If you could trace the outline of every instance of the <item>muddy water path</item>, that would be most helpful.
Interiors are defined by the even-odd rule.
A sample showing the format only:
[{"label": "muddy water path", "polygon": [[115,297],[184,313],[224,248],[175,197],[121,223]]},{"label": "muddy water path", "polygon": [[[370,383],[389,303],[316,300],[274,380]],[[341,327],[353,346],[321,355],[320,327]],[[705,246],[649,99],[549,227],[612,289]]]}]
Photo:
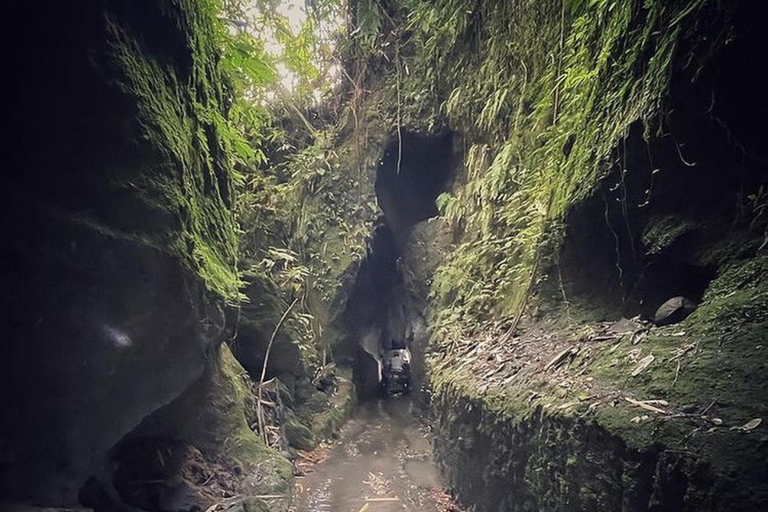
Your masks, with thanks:
[{"label": "muddy water path", "polygon": [[396,397],[384,400],[361,403],[341,432],[338,440],[328,447],[327,458],[309,468],[306,475],[297,479],[293,512],[438,512],[459,511],[445,491],[432,457],[428,428],[408,397]]}]

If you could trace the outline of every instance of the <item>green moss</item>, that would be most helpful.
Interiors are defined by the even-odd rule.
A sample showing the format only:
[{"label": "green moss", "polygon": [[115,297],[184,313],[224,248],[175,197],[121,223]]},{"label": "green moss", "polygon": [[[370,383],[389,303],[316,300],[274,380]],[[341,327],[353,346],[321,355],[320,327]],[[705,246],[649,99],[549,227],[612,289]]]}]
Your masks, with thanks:
[{"label": "green moss", "polygon": [[[213,25],[215,9],[205,1],[179,0],[158,5],[158,16],[177,31],[173,36],[188,55],[188,64],[183,57],[169,63],[171,47],[158,47],[159,42],[136,36],[131,13],[109,14],[107,18],[110,60],[106,65],[111,67],[115,85],[135,107],[135,125],[131,128],[137,149],[154,163],[139,171],[117,168],[113,178],[113,187],[135,196],[151,214],[169,221],[151,224],[141,234],[129,232],[126,236],[139,237],[175,257],[188,269],[201,277],[209,289],[232,301],[238,298],[238,281],[235,268],[236,228],[231,210],[231,177],[223,131],[225,94],[222,89],[223,78],[218,68],[218,56]],[[111,231],[123,231],[127,228],[114,226]]]},{"label": "green moss", "polygon": [[724,236],[710,246],[703,249],[696,255],[697,263],[702,266],[719,267],[734,260],[750,258],[757,253],[762,241],[747,230],[743,231],[730,232],[728,236]]},{"label": "green moss", "polygon": [[[583,409],[574,415],[554,406],[571,398],[544,397],[528,405],[527,411],[512,397],[505,401],[500,396],[480,395],[464,385],[445,384],[434,395],[433,406],[438,423],[437,454],[450,485],[460,499],[481,507],[499,506],[505,510],[646,510],[649,500],[663,507],[685,498],[685,510],[727,510],[737,502],[752,511],[768,491],[760,475],[744,468],[759,468],[766,452],[758,440],[748,434],[723,428],[710,432],[682,418],[650,421],[638,424],[629,420],[641,413],[620,403],[603,405],[593,414]],[[666,487],[670,481],[681,482],[674,490]],[[552,388],[545,390],[554,396],[556,389]]]},{"label": "green moss", "polygon": [[339,428],[348,411],[346,406],[338,406],[330,403],[328,396],[319,391],[312,394],[296,411],[299,420],[305,425],[309,426],[310,430],[317,439],[322,439],[328,437]]},{"label": "green moss", "polygon": [[317,433],[318,437],[322,439],[327,439],[333,437],[343,425],[349,415],[353,401],[350,397],[345,404],[341,405],[333,403],[323,411],[313,416],[312,423],[313,430]]},{"label": "green moss", "polygon": [[[733,261],[722,269],[708,289],[698,310],[681,324],[653,329],[649,336],[633,344],[629,335],[608,343],[590,342],[567,367],[569,386],[560,387],[560,379],[521,377],[505,387],[493,386],[483,392],[475,374],[469,368],[441,367],[433,363],[429,368],[443,438],[449,435],[472,439],[460,442],[446,441],[448,452],[460,454],[463,469],[472,464],[472,452],[490,450],[503,453],[489,462],[482,485],[489,486],[495,477],[519,486],[514,495],[551,511],[579,503],[583,509],[614,510],[618,498],[665,501],[665,478],[653,472],[670,470],[687,483],[686,502],[691,510],[726,510],[719,505],[737,499],[749,504],[759,502],[768,492],[757,469],[766,455],[764,434],[743,432],[738,427],[753,419],[768,416],[768,353],[765,349],[766,318],[768,291],[768,257],[760,256],[750,259]],[[624,397],[640,400],[664,400],[669,414],[659,415],[628,403]],[[635,376],[630,375],[640,359],[651,353],[655,358],[650,367]],[[505,464],[519,465],[510,477]],[[571,336],[575,340],[584,339],[584,330]],[[471,489],[472,503],[483,502]],[[517,505],[510,510],[526,510],[525,505]],[[514,462],[504,463],[502,457],[510,457]]]},{"label": "green moss", "polygon": [[220,376],[215,377],[210,401],[217,417],[220,435],[215,441],[220,444],[223,456],[233,464],[241,466],[245,473],[256,471],[265,477],[265,484],[270,492],[283,492],[290,495],[293,476],[293,471],[290,463],[276,452],[265,445],[255,433],[251,431],[246,421],[245,404],[251,393],[247,380],[247,373],[236,360],[227,346],[223,345],[221,349]]},{"label": "green moss", "polygon": [[358,269],[366,255],[375,220],[380,216],[374,188],[377,167],[386,143],[386,132],[377,121],[363,119],[360,129],[368,133],[365,141],[361,143],[362,132],[342,135],[330,130],[317,138],[312,145],[293,155],[287,165],[287,171],[291,177],[291,184],[285,202],[293,219],[289,235],[289,247],[301,256],[301,261],[309,270],[311,277],[307,304],[318,325],[323,327],[317,331],[321,346],[334,347],[341,338],[332,324],[343,311]]},{"label": "green moss", "polygon": [[[759,297],[765,290],[768,277],[768,256],[763,255],[744,260],[732,262],[721,270],[720,275],[711,284],[707,290],[704,299],[704,305],[717,308],[718,303],[728,304],[741,302],[731,298],[734,292],[743,291],[755,294],[755,298]],[[704,325],[704,330],[712,330],[712,313],[718,313],[705,308],[699,310],[696,316],[689,323],[693,325]],[[759,304],[755,304],[755,309],[759,310]]]},{"label": "green moss", "polygon": [[[708,55],[722,44],[727,24],[722,5],[702,0],[687,0],[671,6],[665,1],[622,0],[615,2],[546,2],[441,0],[427,3],[404,0],[395,3],[408,20],[407,41],[401,41],[371,101],[388,124],[427,133],[447,126],[464,136],[464,167],[449,193],[441,199],[442,213],[454,227],[458,244],[436,272],[432,292],[431,318],[436,340],[451,343],[483,319],[515,315],[526,306],[550,259],[560,248],[565,213],[591,194],[609,169],[613,152],[635,122],[645,124],[647,138],[654,135],[667,108],[669,82],[673,73],[692,73],[706,64]],[[716,20],[707,32],[717,35],[683,56],[680,49],[710,20]]]},{"label": "green moss", "polygon": [[[592,364],[591,375],[644,399],[663,399],[669,401],[672,407],[698,412],[710,406],[708,414],[717,416],[730,426],[738,426],[751,419],[765,414],[764,404],[768,402],[768,352],[764,347],[764,333],[768,325],[768,258],[763,256],[750,260],[735,262],[723,270],[710,286],[701,305],[683,324],[656,330],[653,335],[634,346],[626,340],[606,351]],[[656,358],[647,371],[635,377],[629,375],[639,358],[652,353]],[[604,421],[614,427],[627,419],[611,413]],[[628,434],[641,432],[640,428],[630,428]]]},{"label": "green moss", "polygon": [[[561,247],[566,214],[589,197],[614,163],[620,173],[629,163],[614,160],[633,123],[645,126],[647,140],[659,134],[668,107],[670,78],[692,79],[727,39],[730,9],[722,3],[703,0],[682,1],[550,2],[440,0],[436,2],[395,2],[408,17],[408,41],[402,41],[371,100],[388,124],[427,133],[446,125],[464,137],[464,168],[440,202],[443,218],[452,225],[456,246],[437,269],[429,303],[434,348],[447,358],[480,338],[486,322],[516,317],[525,307]],[[737,429],[750,418],[765,418],[768,388],[764,340],[767,318],[765,257],[733,261],[755,255],[755,242],[744,243],[733,233],[714,251],[693,257],[705,267],[723,266],[698,309],[685,323],[652,331],[652,335],[633,345],[628,336],[616,343],[584,343],[585,333],[567,333],[585,349],[567,367],[574,386],[543,377],[540,360],[526,362],[532,370],[509,385],[484,388],[468,365],[431,363],[428,371],[443,431],[440,439],[456,457],[453,464],[479,483],[464,491],[478,504],[481,493],[495,510],[629,510],[621,492],[645,503],[663,504],[672,477],[690,482],[687,507],[726,511],[717,492],[741,478],[755,484],[756,494],[766,493],[759,475],[749,475],[743,468],[761,468],[765,440]],[[652,219],[642,237],[649,254],[659,254],[702,225],[689,218],[667,215]],[[629,403],[624,398],[665,400],[672,414],[657,415]],[[503,502],[493,484],[515,488],[517,503]],[[631,376],[638,360],[652,353],[656,359],[644,372]],[[607,398],[596,403],[593,395]]]},{"label": "green moss", "polygon": [[331,397],[319,391],[314,392],[296,408],[295,426],[295,433],[305,440],[311,440],[312,443],[333,437],[343,425],[348,416],[355,401],[355,397],[351,371],[339,367],[337,371],[338,379],[338,389]]},{"label": "green moss", "polygon": [[298,421],[296,417],[292,415],[288,415],[283,424],[288,442],[295,447],[305,451],[313,450],[317,445],[318,441],[311,430],[305,425]]},{"label": "green moss", "polygon": [[[254,208],[238,214],[245,229],[241,245],[241,268],[245,269],[246,291],[254,306],[244,308],[243,322],[258,330],[263,338],[268,338],[272,328],[295,296],[302,295],[302,300],[281,331],[281,335],[297,342],[303,367],[310,368],[321,363],[322,354],[331,354],[345,335],[335,322],[343,311],[360,265],[366,256],[374,224],[380,215],[374,187],[377,167],[386,143],[386,133],[380,122],[360,113],[359,133],[328,126],[297,142],[291,133],[284,135],[284,147],[294,144],[299,147],[276,159],[280,162],[258,179],[259,189],[254,195]],[[274,251],[290,254],[290,262],[284,259],[265,269],[264,262],[275,262]]]}]

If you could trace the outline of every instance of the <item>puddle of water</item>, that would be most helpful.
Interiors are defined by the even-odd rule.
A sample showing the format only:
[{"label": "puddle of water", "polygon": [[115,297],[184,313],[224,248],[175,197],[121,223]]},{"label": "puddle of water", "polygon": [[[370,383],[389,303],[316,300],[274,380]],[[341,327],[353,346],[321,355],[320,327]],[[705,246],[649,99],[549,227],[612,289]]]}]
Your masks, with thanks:
[{"label": "puddle of water", "polygon": [[439,475],[432,461],[408,460],[405,463],[405,470],[408,475],[415,485],[421,488],[426,489],[440,488],[442,485]]},{"label": "puddle of water", "polygon": [[423,426],[414,415],[412,405],[408,397],[395,397],[388,400],[364,403],[344,427],[337,442],[331,447],[327,459],[313,467],[313,471],[297,480],[296,498],[291,512],[404,512],[444,512],[448,509],[436,497],[441,495],[442,483],[432,460],[431,446]]}]

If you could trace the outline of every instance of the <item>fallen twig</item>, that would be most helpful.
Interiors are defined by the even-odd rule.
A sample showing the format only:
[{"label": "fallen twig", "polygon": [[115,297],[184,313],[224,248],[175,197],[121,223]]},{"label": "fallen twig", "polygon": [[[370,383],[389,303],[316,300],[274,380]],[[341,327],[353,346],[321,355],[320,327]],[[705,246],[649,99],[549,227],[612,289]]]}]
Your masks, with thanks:
[{"label": "fallen twig", "polygon": [[654,354],[650,354],[641,360],[640,360],[636,366],[631,373],[631,376],[634,377],[641,373],[651,365],[655,359]]},{"label": "fallen twig", "polygon": [[573,357],[578,353],[579,349],[576,347],[569,347],[559,353],[545,366],[545,370],[547,370],[560,366],[565,360]]},{"label": "fallen twig", "polygon": [[665,405],[669,404],[665,401],[659,400],[639,401],[628,397],[624,397],[625,400],[631,404],[642,408],[646,410],[660,414],[667,414],[667,411],[650,404],[655,403]]}]

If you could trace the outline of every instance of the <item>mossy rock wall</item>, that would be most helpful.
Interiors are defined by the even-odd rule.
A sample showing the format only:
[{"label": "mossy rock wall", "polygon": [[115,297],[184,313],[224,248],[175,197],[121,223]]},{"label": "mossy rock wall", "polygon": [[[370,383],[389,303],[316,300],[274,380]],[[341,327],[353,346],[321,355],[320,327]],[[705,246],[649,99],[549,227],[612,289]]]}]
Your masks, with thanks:
[{"label": "mossy rock wall", "polygon": [[[490,510],[760,510],[765,507],[765,435],[759,426],[751,434],[741,426],[765,416],[764,369],[768,360],[763,349],[765,287],[755,276],[764,265],[767,218],[762,214],[766,188],[765,148],[754,120],[768,115],[762,79],[754,65],[766,40],[755,24],[765,14],[758,2],[554,1],[535,2],[442,0],[428,3],[402,1],[386,3],[388,17],[399,21],[381,31],[376,106],[388,121],[425,134],[443,125],[464,139],[464,165],[437,204],[450,235],[430,234],[426,246],[447,248],[421,256],[427,264],[403,259],[414,276],[413,295],[426,297],[431,339],[428,370],[439,427],[437,456],[463,503]],[[608,336],[609,342],[596,342],[597,333],[625,317],[649,319],[665,299],[687,295],[701,306],[685,323],[635,339]],[[558,351],[577,346],[579,353],[560,368],[545,367]],[[624,399],[660,401],[668,410],[646,414]],[[638,356],[655,358],[651,366],[633,376]],[[430,278],[428,295],[419,279]]]},{"label": "mossy rock wall", "polygon": [[366,114],[360,127],[352,133],[343,133],[331,149],[335,155],[331,160],[337,175],[328,174],[322,177],[318,185],[320,192],[307,198],[302,207],[302,215],[297,221],[293,235],[315,276],[309,299],[318,321],[323,326],[322,343],[334,350],[342,344],[347,333],[339,321],[345,309],[361,264],[367,254],[375,223],[381,220],[382,214],[377,202],[375,186],[378,167],[391,133],[388,128]]},{"label": "mossy rock wall", "polygon": [[766,496],[755,487],[760,481],[758,476],[747,481],[715,475],[709,466],[683,451],[671,450],[660,445],[639,449],[629,446],[622,437],[612,434],[598,423],[550,413],[537,408],[524,416],[509,416],[483,402],[446,389],[434,397],[433,406],[437,420],[436,452],[443,475],[461,502],[488,511],[560,511],[591,510],[631,512],[763,510]]},{"label": "mossy rock wall", "polygon": [[108,450],[150,413],[176,399],[202,375],[217,346],[229,335],[231,312],[227,304],[236,298],[235,231],[226,149],[217,128],[226,115],[226,96],[218,69],[212,5],[203,0],[55,2],[14,3],[5,15],[13,40],[3,44],[20,49],[9,53],[8,121],[15,127],[6,140],[12,149],[5,154],[8,178],[1,194],[6,224],[3,267],[3,336],[0,372],[4,418],[0,431],[0,496],[52,505],[76,504],[78,491],[89,476],[103,472]]},{"label": "mossy rock wall", "polygon": [[241,478],[238,493],[244,496],[281,494],[285,496],[287,504],[292,493],[293,471],[291,464],[275,450],[268,447],[250,427],[248,419],[254,416],[251,381],[246,371],[236,360],[227,346],[223,345],[208,366],[203,376],[178,399],[147,417],[124,441],[128,445],[155,438],[171,440],[192,446],[200,451],[209,462],[221,464]]},{"label": "mossy rock wall", "polygon": [[[456,244],[439,265],[432,283],[430,317],[436,340],[451,344],[482,321],[534,311],[540,282],[556,274],[556,265],[575,208],[592,197],[600,208],[605,200],[615,249],[606,264],[642,272],[639,236],[649,226],[647,214],[653,209],[659,216],[676,212],[689,221],[705,215],[725,217],[736,212],[720,207],[759,190],[762,150],[746,113],[754,106],[765,108],[757,83],[763,83],[748,62],[758,58],[753,49],[765,44],[752,24],[764,11],[754,2],[681,1],[676,3],[627,0],[614,2],[550,1],[543,2],[442,0],[428,4],[403,0],[386,4],[377,50],[369,55],[368,66],[377,70],[368,102],[387,124],[422,134],[449,129],[461,140],[463,161],[447,193],[437,199],[441,214],[453,227]],[[722,126],[748,141],[741,148]],[[746,86],[734,76],[750,76]],[[620,285],[632,288],[632,278]],[[742,227],[752,219],[740,219]]]},{"label": "mossy rock wall", "polygon": [[[767,439],[763,426],[768,398],[765,373],[768,363],[764,349],[768,292],[767,256],[736,258],[732,257],[709,285],[697,310],[682,323],[655,329],[625,319],[612,322],[584,321],[564,328],[556,319],[542,320],[506,343],[493,343],[493,335],[481,330],[463,345],[460,352],[433,359],[429,368],[438,429],[436,454],[449,483],[462,501],[492,510],[572,510],[693,511],[762,510],[768,502]],[[573,358],[550,364],[564,349],[576,352]],[[498,360],[497,369],[485,362]],[[469,350],[482,343],[474,356]]]}]

